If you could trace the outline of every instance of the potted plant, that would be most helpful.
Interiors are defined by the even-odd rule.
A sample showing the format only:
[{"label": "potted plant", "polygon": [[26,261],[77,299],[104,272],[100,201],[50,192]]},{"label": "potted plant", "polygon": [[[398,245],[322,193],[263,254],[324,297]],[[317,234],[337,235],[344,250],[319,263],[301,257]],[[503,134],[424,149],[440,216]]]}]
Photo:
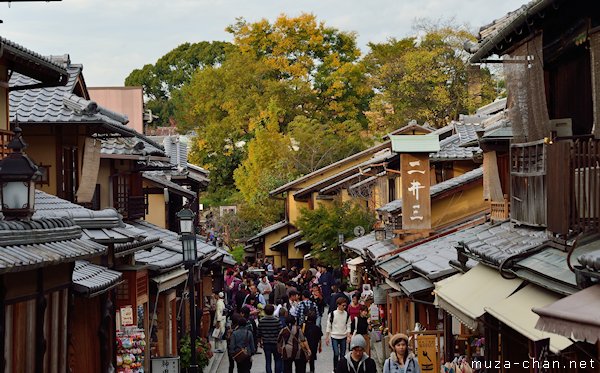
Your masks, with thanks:
[{"label": "potted plant", "polygon": [[[197,337],[196,342],[196,360],[198,367],[198,371],[202,371],[208,364],[213,355],[212,349],[210,344],[206,338]],[[191,362],[191,349],[190,336],[186,334],[180,341],[180,360],[181,364],[182,372],[187,372]]]}]

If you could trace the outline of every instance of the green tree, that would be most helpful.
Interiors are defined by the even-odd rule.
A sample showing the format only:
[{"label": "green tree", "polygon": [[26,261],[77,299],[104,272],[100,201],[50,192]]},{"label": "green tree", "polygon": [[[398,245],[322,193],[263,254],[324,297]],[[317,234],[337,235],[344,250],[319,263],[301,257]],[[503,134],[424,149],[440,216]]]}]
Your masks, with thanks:
[{"label": "green tree", "polygon": [[146,64],[140,69],[133,70],[125,80],[125,86],[142,86],[147,100],[146,107],[159,117],[159,124],[167,124],[174,113],[174,103],[170,100],[173,92],[181,87],[190,80],[195,71],[202,68],[219,66],[235,48],[231,43],[218,41],[210,42],[205,41],[197,43],[183,43],[163,56],[159,58],[155,64]]},{"label": "green tree", "polygon": [[340,261],[340,251],[338,239],[338,235],[342,233],[347,241],[354,238],[354,228],[361,225],[367,232],[371,231],[372,227],[375,222],[375,217],[373,213],[367,209],[351,202],[340,203],[336,202],[332,207],[326,207],[321,205],[316,209],[312,210],[304,209],[297,223],[299,229],[303,231],[303,238],[312,244],[312,249],[311,254],[315,257],[324,262],[331,265],[339,265]]},{"label": "green tree", "polygon": [[279,127],[280,110],[273,103],[262,119],[264,126],[256,129],[254,138],[248,143],[248,156],[234,172],[235,181],[249,209],[253,212],[252,215],[264,225],[280,220],[283,209],[282,201],[270,200],[269,191],[293,179],[297,176],[296,170],[290,158],[292,151],[289,137],[280,132]]},{"label": "green tree", "polygon": [[427,122],[440,127],[464,114],[471,112],[477,107],[490,102],[496,97],[493,80],[489,71],[470,68],[467,55],[462,48],[464,41],[474,39],[473,35],[461,27],[421,23],[416,27],[419,35],[399,40],[393,39],[381,44],[370,43],[371,52],[364,58],[372,85],[378,93],[371,102],[370,109],[371,126],[375,131],[386,132],[399,127],[414,119],[420,123]]},{"label": "green tree", "polygon": [[349,120],[341,123],[333,121],[325,123],[302,116],[298,116],[288,125],[289,135],[291,139],[293,152],[290,155],[296,169],[299,174],[306,174],[365,149],[368,143],[362,136],[362,126],[355,120]]}]

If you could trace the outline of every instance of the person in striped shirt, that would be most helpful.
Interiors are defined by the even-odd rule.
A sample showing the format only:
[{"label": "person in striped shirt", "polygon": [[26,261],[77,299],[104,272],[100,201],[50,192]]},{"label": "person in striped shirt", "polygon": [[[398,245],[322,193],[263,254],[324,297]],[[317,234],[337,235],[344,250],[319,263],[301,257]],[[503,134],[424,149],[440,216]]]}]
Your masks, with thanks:
[{"label": "person in striped shirt", "polygon": [[265,316],[259,320],[258,327],[258,344],[263,348],[265,355],[266,373],[273,373],[272,368],[272,359],[273,357],[275,368],[275,373],[283,373],[283,365],[281,357],[277,350],[277,339],[282,327],[279,318],[273,315],[274,311],[274,307],[271,303],[264,307]]}]

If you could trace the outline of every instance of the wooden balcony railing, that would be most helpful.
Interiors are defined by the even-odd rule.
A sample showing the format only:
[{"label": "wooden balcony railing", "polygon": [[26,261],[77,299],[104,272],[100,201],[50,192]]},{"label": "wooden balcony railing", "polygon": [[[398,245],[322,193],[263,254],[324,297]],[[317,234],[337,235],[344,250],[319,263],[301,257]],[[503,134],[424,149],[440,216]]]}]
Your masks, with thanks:
[{"label": "wooden balcony railing", "polygon": [[508,200],[508,195],[504,194],[504,201],[498,202],[493,202],[495,201],[490,202],[490,218],[492,222],[499,221],[504,221],[509,219],[510,215],[510,203]]},{"label": "wooden balcony railing", "polygon": [[563,234],[576,233],[588,231],[600,231],[600,140],[591,138],[575,138],[575,139],[558,141],[548,147],[548,176],[547,180],[548,192],[548,228],[553,232]]}]

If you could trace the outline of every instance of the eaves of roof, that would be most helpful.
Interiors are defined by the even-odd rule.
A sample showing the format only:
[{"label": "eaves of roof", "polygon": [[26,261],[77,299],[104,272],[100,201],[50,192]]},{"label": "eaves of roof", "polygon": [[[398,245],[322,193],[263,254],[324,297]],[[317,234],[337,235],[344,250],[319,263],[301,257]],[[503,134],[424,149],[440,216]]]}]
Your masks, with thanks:
[{"label": "eaves of roof", "polygon": [[497,45],[501,43],[507,44],[505,41],[507,37],[521,27],[525,26],[527,21],[534,15],[538,13],[557,1],[558,0],[533,0],[518,9],[493,22],[492,24],[482,27],[480,34],[487,34],[480,41],[475,48],[468,50],[473,54],[470,58],[470,63],[479,63],[484,58],[492,54]]},{"label": "eaves of roof", "polygon": [[301,177],[288,183],[269,192],[269,196],[274,196],[288,191],[295,187],[299,184],[311,179],[311,178],[325,174],[327,172],[344,165],[362,158],[370,154],[373,154],[384,149],[391,147],[391,141],[388,140],[382,143],[338,161]]},{"label": "eaves of roof", "polygon": [[144,179],[145,179],[151,182],[167,188],[172,192],[176,194],[181,195],[188,198],[196,198],[196,193],[181,186],[167,179],[163,172],[157,171],[145,171],[142,175]]},{"label": "eaves of roof", "polygon": [[55,62],[49,58],[41,55],[5,38],[0,37],[0,48],[2,57],[9,61],[9,68],[13,71],[26,75],[36,80],[36,82],[46,86],[58,86],[67,84],[68,78],[68,73],[65,67]]}]

